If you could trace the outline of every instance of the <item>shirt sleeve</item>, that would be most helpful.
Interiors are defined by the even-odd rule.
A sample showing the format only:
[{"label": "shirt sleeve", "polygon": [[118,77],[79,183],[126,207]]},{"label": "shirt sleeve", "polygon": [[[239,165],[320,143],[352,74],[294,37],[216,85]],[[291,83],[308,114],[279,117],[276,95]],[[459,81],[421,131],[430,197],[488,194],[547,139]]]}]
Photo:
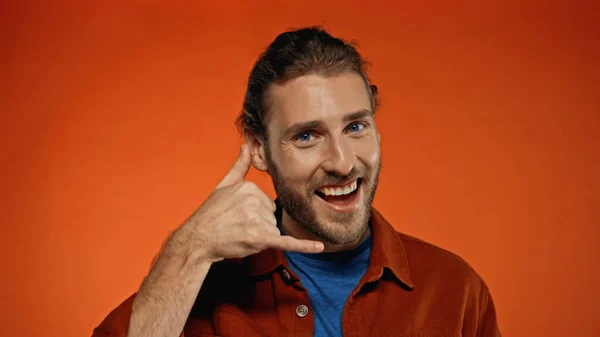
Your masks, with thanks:
[{"label": "shirt sleeve", "polygon": [[[132,307],[135,294],[133,294],[111,312],[108,315],[93,331],[92,337],[127,337],[128,330],[132,311]],[[179,337],[184,337],[183,331]]]},{"label": "shirt sleeve", "polygon": [[501,337],[501,335],[497,321],[495,306],[492,298],[490,293],[486,290],[485,295],[483,299],[482,312],[480,321],[478,325],[477,337]]}]

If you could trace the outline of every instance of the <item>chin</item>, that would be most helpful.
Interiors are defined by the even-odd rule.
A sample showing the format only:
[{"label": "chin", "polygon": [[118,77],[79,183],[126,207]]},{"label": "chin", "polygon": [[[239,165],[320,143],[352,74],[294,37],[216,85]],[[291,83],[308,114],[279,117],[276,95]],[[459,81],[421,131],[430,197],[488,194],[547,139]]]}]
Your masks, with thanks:
[{"label": "chin", "polygon": [[[314,212],[317,220],[313,227],[308,229],[324,241],[328,243],[339,245],[352,243],[358,240],[367,231],[368,225],[369,214],[367,214],[367,207],[360,202],[354,211],[341,213],[330,209],[321,205],[314,206]],[[315,198],[319,198],[317,195]]]}]

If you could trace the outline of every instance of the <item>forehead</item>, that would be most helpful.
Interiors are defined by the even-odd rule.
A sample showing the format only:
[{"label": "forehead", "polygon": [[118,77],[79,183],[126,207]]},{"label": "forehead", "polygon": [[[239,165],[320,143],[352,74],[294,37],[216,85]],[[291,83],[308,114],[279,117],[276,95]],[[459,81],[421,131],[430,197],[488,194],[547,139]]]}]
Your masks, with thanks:
[{"label": "forehead", "polygon": [[363,110],[371,110],[370,97],[365,83],[362,77],[355,73],[344,73],[333,76],[325,76],[313,74],[298,77],[282,84],[274,84],[270,87],[268,92],[270,111],[267,122],[270,131],[277,132],[292,124],[318,120],[325,123],[338,121],[348,114]]}]

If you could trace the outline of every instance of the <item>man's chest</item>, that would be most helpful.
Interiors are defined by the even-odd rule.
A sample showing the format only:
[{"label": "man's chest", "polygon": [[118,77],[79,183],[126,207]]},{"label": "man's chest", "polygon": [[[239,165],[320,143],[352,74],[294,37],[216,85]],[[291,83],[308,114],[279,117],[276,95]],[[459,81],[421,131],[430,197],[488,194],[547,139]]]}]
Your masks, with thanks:
[{"label": "man's chest", "polygon": [[[463,310],[465,301],[457,294],[452,295],[431,291],[417,291],[405,289],[395,281],[380,280],[375,283],[367,283],[353,293],[344,306],[341,315],[341,326],[344,337],[368,336],[445,337],[463,336],[461,328],[465,317]],[[225,302],[216,302],[206,310],[196,310],[191,314],[184,331],[185,336],[261,337],[292,336],[313,337],[315,329],[315,312],[308,293],[305,289],[284,285],[284,288],[273,287],[271,293],[254,289],[256,295],[239,293],[237,300],[231,298]]]}]

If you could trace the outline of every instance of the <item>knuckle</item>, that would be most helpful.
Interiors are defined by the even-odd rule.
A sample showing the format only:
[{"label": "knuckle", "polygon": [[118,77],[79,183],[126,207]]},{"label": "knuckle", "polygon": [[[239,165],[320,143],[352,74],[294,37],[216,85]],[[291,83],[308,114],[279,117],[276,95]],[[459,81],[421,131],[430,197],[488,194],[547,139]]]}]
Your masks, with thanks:
[{"label": "knuckle", "polygon": [[245,230],[246,237],[249,239],[252,239],[256,237],[256,229],[252,226],[248,226]]},{"label": "knuckle", "polygon": [[278,228],[274,226],[266,226],[266,229],[269,234],[271,234],[275,235],[280,236],[281,234]]},{"label": "knuckle", "polygon": [[260,241],[261,235],[259,231],[256,226],[251,226],[246,229],[246,242],[252,246],[256,246]]},{"label": "knuckle", "polygon": [[251,213],[249,214],[248,215],[248,221],[253,224],[259,224],[263,221],[262,220],[261,216],[255,213]]},{"label": "knuckle", "polygon": [[254,182],[248,181],[244,181],[242,185],[242,189],[247,192],[251,192],[256,190],[258,188],[256,184]]},{"label": "knuckle", "polygon": [[247,207],[251,210],[256,210],[260,207],[261,201],[258,197],[253,195],[248,195],[250,196],[247,196],[244,202]]}]

